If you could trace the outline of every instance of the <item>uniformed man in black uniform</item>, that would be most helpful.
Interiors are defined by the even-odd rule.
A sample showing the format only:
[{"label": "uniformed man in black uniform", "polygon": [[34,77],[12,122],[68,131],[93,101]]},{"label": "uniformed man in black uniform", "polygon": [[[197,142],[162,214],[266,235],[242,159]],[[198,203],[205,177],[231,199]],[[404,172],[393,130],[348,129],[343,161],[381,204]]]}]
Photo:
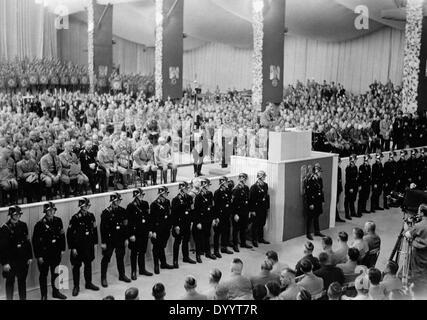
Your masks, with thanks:
[{"label": "uniformed man in black uniform", "polygon": [[395,191],[399,192],[400,193],[404,193],[406,185],[407,177],[406,168],[407,170],[406,159],[407,151],[403,150],[400,153],[400,157],[396,164],[396,184]]},{"label": "uniformed man in black uniform", "polygon": [[66,248],[65,235],[61,218],[53,216],[57,210],[55,206],[52,202],[49,202],[44,205],[43,213],[44,211],[45,215],[41,220],[37,222],[34,228],[32,239],[34,254],[37,261],[40,274],[39,279],[42,300],[47,300],[47,279],[50,268],[51,276],[52,294],[53,298],[65,300],[67,297],[59,291],[55,284],[55,280],[59,275],[56,269],[60,264],[62,255]]},{"label": "uniformed man in black uniform", "polygon": [[417,149],[414,149],[410,151],[410,156],[407,162],[407,166],[408,170],[407,169],[408,177],[408,184],[409,186],[411,182],[416,184],[418,189],[418,157],[418,153]]},{"label": "uniformed man in black uniform", "polygon": [[160,268],[165,269],[173,269],[174,267],[168,264],[166,260],[165,249],[167,245],[170,235],[172,219],[171,220],[170,206],[171,208],[170,202],[166,197],[168,196],[169,192],[167,187],[163,186],[158,189],[158,197],[150,206],[150,218],[152,223],[153,233],[151,240],[153,245],[154,274],[160,274],[159,264],[160,262]]},{"label": "uniformed man in black uniform", "polygon": [[252,242],[254,247],[258,247],[258,243],[269,244],[269,242],[264,239],[264,228],[266,221],[268,212],[270,208],[270,199],[268,191],[268,185],[265,181],[266,177],[266,173],[263,171],[259,171],[257,174],[257,181],[251,186],[250,190],[250,194],[249,201],[250,211],[255,213],[254,222],[252,226]]},{"label": "uniformed man in black uniform", "polygon": [[383,181],[384,177],[383,166],[382,161],[381,163],[383,157],[382,153],[377,153],[376,156],[376,160],[374,164],[372,166],[372,173],[371,177],[372,177],[371,181],[372,185],[371,206],[371,212],[373,213],[377,210],[382,210],[384,209],[379,206],[379,199],[383,191]]},{"label": "uniformed man in black uniform", "polygon": [[325,237],[320,231],[319,218],[323,211],[323,206],[324,198],[323,187],[321,177],[321,169],[318,165],[313,168],[313,174],[308,177],[305,187],[305,193],[307,209],[306,235],[309,240],[313,240],[311,233],[311,225],[313,224],[314,228],[315,236]]},{"label": "uniformed man in black uniform", "polygon": [[[196,233],[198,240],[196,241],[198,245],[199,249],[196,255],[201,256],[202,250],[207,258],[215,260],[217,257],[211,253],[211,247],[210,242],[211,230],[212,226],[216,227],[219,226],[219,220],[215,216],[214,208],[213,195],[208,189],[210,185],[210,180],[206,178],[201,178],[201,190],[196,196],[194,201],[194,205],[195,215],[197,218],[197,222],[196,229],[198,230]],[[197,225],[201,224],[201,230]],[[197,252],[197,245],[196,250]]]},{"label": "uniformed man in black uniform", "polygon": [[358,188],[358,184],[357,180],[358,176],[358,169],[355,163],[356,159],[356,155],[349,156],[349,164],[346,168],[345,173],[346,178],[345,189],[345,197],[344,201],[345,213],[345,217],[348,221],[353,219],[350,217],[356,217],[355,207],[354,204],[357,197]]},{"label": "uniformed man in black uniform", "polygon": [[122,199],[119,193],[115,193],[110,196],[111,205],[102,212],[101,217],[100,232],[101,230],[101,242],[102,254],[103,256],[101,262],[101,283],[103,287],[108,287],[107,276],[107,269],[113,253],[115,250],[116,256],[117,269],[119,274],[119,280],[128,283],[132,281],[125,275],[125,270],[124,259],[126,243],[129,237],[128,222],[126,211],[120,204]]},{"label": "uniformed man in black uniform", "polygon": [[227,248],[229,241],[230,230],[231,225],[230,221],[232,214],[232,196],[229,187],[229,179],[224,176],[219,178],[219,188],[215,191],[214,195],[215,217],[220,220],[218,226],[214,226],[214,255],[218,258],[222,257],[219,250],[220,242],[221,244],[221,253],[229,254],[233,254],[233,252]]},{"label": "uniformed man in black uniform", "polygon": [[371,182],[371,167],[369,163],[370,157],[369,155],[365,155],[363,164],[359,165],[358,183],[359,197],[358,202],[357,217],[361,217],[363,213],[369,213],[366,208],[366,205],[369,198]]},{"label": "uniformed man in black uniform", "polygon": [[338,157],[338,167],[337,186],[337,191],[336,210],[336,214],[335,221],[338,222],[345,222],[345,220],[341,219],[339,215],[338,204],[339,204],[340,196],[343,190],[342,179],[341,159],[341,158],[342,157]]},{"label": "uniformed man in black uniform", "polygon": [[241,173],[238,177],[238,183],[233,190],[232,195],[232,204],[234,216],[233,219],[233,248],[235,252],[239,252],[238,242],[238,235],[240,235],[240,248],[246,248],[250,249],[253,247],[246,243],[246,232],[248,227],[249,219],[249,196],[250,192],[249,188],[246,184],[249,176],[245,173]]},{"label": "uniformed man in black uniform", "polygon": [[421,181],[419,189],[424,190],[427,188],[427,150],[423,148],[420,153],[421,155],[420,159],[420,163],[421,169],[420,168],[421,176]]},{"label": "uniformed man in black uniform", "polygon": [[100,288],[92,283],[92,262],[95,258],[94,246],[98,244],[98,236],[96,220],[94,214],[88,211],[91,205],[89,199],[83,198],[78,201],[79,212],[73,215],[70,221],[67,231],[67,241],[70,252],[70,261],[72,266],[73,280],[74,285],[72,295],[76,297],[79,293],[80,287],[80,269],[83,263],[84,267],[85,288],[89,290],[98,291]]},{"label": "uniformed man in black uniform", "polygon": [[6,280],[6,300],[13,300],[15,277],[18,281],[18,288],[20,300],[26,300],[26,280],[28,272],[28,268],[32,260],[32,251],[31,244],[29,240],[29,236],[27,224],[21,221],[22,211],[19,206],[14,206],[9,208],[8,213],[10,217],[8,221],[0,228],[0,261],[3,267],[3,276]]},{"label": "uniformed man in black uniform", "polygon": [[180,244],[182,246],[183,262],[193,264],[197,263],[189,257],[189,245],[191,234],[191,226],[193,218],[193,212],[192,208],[193,202],[193,198],[188,193],[189,185],[186,181],[179,183],[179,193],[172,201],[171,216],[172,214],[172,234],[174,238],[173,249],[173,264],[174,268],[179,268],[178,260]]},{"label": "uniformed man in black uniform", "polygon": [[383,195],[384,199],[384,209],[389,209],[387,198],[391,193],[393,191],[395,191],[396,185],[397,168],[397,164],[395,160],[393,159],[397,156],[396,152],[392,151],[389,155],[388,161],[384,163],[384,169],[383,173],[384,179],[384,191]]},{"label": "uniformed man in black uniform", "polygon": [[417,149],[413,150],[415,151],[414,165],[415,167],[413,179],[414,183],[416,184],[418,189],[423,190],[424,187],[423,182],[422,176],[423,170],[423,158],[421,153],[422,151],[422,149],[418,150]]},{"label": "uniformed man in black uniform", "polygon": [[152,227],[150,221],[149,210],[149,206],[148,202],[143,200],[145,193],[140,187],[133,191],[134,200],[128,204],[126,211],[128,221],[129,239],[129,243],[131,266],[131,280],[137,280],[137,261],[138,263],[139,275],[152,276],[153,274],[145,269],[145,256],[147,248],[148,239],[152,236]]}]

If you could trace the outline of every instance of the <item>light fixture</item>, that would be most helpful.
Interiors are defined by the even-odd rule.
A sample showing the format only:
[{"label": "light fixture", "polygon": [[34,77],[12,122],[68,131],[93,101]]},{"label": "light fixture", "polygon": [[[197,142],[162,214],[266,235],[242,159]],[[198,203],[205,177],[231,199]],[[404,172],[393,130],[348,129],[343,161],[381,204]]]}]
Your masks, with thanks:
[{"label": "light fixture", "polygon": [[264,0],[253,0],[253,7],[254,11],[258,13],[262,11],[264,7]]}]

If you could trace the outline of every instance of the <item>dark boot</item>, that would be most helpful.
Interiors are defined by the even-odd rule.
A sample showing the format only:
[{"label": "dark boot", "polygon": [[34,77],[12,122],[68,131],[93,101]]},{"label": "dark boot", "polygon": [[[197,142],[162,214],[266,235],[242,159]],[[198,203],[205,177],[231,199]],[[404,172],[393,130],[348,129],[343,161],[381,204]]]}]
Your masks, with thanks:
[{"label": "dark boot", "polygon": [[147,276],[151,276],[154,274],[146,270],[145,265],[145,254],[140,253],[138,259],[139,274],[142,275]]},{"label": "dark boot", "polygon": [[155,251],[154,249],[153,251],[153,255],[154,269],[154,273],[156,274],[160,274],[159,262],[159,258],[156,252]]},{"label": "dark boot", "polygon": [[202,263],[202,261],[200,255],[196,255],[196,259],[197,263]]},{"label": "dark boot", "polygon": [[57,289],[53,289],[53,293],[52,294],[53,298],[62,300],[66,300],[68,298]]},{"label": "dark boot", "polygon": [[152,183],[153,185],[157,185],[157,171],[154,171],[151,173],[152,177]]},{"label": "dark boot", "polygon": [[107,276],[107,272],[108,264],[101,262],[101,283],[102,287],[106,288],[108,287]]},{"label": "dark boot", "polygon": [[172,183],[175,183],[176,181],[177,173],[177,169],[172,169]]},{"label": "dark boot", "polygon": [[166,169],[162,171],[162,176],[164,185],[165,184],[167,184],[167,180],[168,170]]},{"label": "dark boot", "polygon": [[197,164],[193,164],[194,172],[195,177],[198,177],[198,165]]}]

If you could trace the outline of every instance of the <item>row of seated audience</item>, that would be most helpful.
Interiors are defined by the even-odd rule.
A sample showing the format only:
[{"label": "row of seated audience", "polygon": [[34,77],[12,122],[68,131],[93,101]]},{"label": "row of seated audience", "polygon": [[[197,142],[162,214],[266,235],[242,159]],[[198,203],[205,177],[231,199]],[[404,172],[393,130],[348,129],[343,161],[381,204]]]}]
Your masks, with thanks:
[{"label": "row of seated audience", "polygon": [[[222,281],[222,272],[215,268],[209,272],[209,289],[201,294],[197,289],[197,280],[192,276],[186,276],[184,283],[185,294],[180,299],[185,300],[312,300],[316,299],[329,300],[395,300],[410,299],[415,292],[410,293],[405,291],[402,281],[398,275],[399,265],[392,260],[387,263],[383,272],[375,267],[376,259],[372,261],[363,258],[372,253],[377,257],[381,246],[381,239],[376,233],[375,222],[369,221],[365,225],[365,231],[359,228],[353,228],[353,244],[348,245],[348,233],[340,232],[338,238],[338,248],[332,250],[333,240],[329,237],[323,237],[322,242],[322,251],[318,257],[313,256],[314,244],[308,241],[304,246],[304,257],[296,264],[295,269],[290,268],[279,260],[278,254],[274,251],[268,251],[261,265],[260,273],[249,277],[243,275],[243,262],[238,257],[232,260],[229,279]],[[166,287],[161,283],[156,283],[151,292],[155,300],[162,300],[166,298]],[[125,299],[130,300],[139,299],[139,290],[133,287],[126,290]],[[104,299],[115,299],[109,296]]]}]

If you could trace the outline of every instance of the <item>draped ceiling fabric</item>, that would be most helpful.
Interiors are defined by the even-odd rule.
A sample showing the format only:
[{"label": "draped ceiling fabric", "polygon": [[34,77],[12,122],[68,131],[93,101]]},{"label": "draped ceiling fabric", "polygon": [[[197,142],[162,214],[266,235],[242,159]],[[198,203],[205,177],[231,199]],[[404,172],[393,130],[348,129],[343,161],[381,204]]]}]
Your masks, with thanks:
[{"label": "draped ceiling fabric", "polygon": [[8,60],[17,57],[21,58],[28,57],[45,57],[49,58],[57,56],[56,31],[54,24],[55,16],[42,6],[38,5],[32,0],[0,0],[0,59],[4,59]]},{"label": "draped ceiling fabric", "polygon": [[[382,18],[384,11],[400,10],[393,0],[286,0],[285,76],[285,84],[313,77],[318,80],[332,80],[343,83],[350,90],[356,91],[365,90],[369,81],[376,79],[384,81],[388,78],[400,83],[401,75],[404,21]],[[215,88],[218,83],[221,89],[233,88],[242,89],[251,87],[251,71],[252,27],[251,0],[184,0],[184,65],[183,76],[186,83],[196,80],[207,88]],[[154,9],[155,0],[96,0],[101,4],[114,4],[113,32],[116,43],[114,47],[114,60],[124,72],[138,72],[150,75],[154,69],[153,55],[155,18]],[[45,27],[48,20],[54,22],[42,6],[36,7],[33,0],[0,0],[0,56],[28,55],[37,56],[55,54],[56,46],[52,28]],[[70,14],[85,11],[86,0],[43,0],[46,8],[52,12],[60,4],[66,4]],[[353,26],[357,15],[354,10],[359,4],[369,7],[369,29],[358,30]],[[84,60],[85,48],[76,46],[80,32],[68,38],[69,58],[74,61]],[[79,29],[83,33],[85,28],[83,24]],[[266,11],[270,7],[267,0]]]}]

